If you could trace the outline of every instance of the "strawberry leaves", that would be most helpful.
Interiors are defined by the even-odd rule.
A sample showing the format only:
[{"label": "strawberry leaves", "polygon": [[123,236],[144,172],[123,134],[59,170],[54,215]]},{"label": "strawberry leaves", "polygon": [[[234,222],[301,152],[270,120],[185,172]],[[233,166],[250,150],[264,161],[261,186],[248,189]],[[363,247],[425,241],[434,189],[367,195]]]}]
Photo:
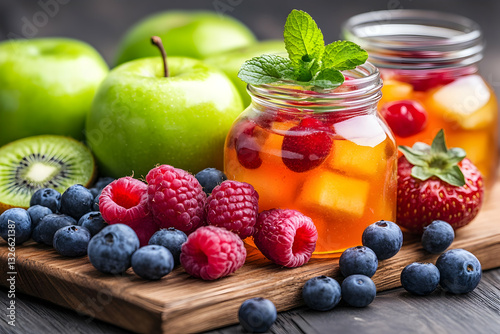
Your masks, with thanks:
[{"label": "strawberry leaves", "polygon": [[431,146],[418,142],[411,148],[407,146],[399,146],[399,148],[406,158],[413,166],[411,172],[411,176],[417,179],[424,181],[434,176],[451,185],[460,187],[466,184],[464,175],[457,164],[465,158],[466,154],[464,150],[460,148],[455,148],[447,149],[442,128],[437,134],[433,141]]},{"label": "strawberry leaves", "polygon": [[331,89],[341,85],[345,78],[340,71],[353,69],[367,61],[368,56],[367,52],[354,43],[347,41],[338,41],[325,46],[322,32],[309,14],[298,10],[293,10],[287,18],[284,30],[284,40],[289,59],[275,55],[264,55],[250,59],[243,64],[238,74],[239,78],[245,82],[256,85],[270,83],[283,80],[291,80],[306,85],[316,86],[323,89]]}]

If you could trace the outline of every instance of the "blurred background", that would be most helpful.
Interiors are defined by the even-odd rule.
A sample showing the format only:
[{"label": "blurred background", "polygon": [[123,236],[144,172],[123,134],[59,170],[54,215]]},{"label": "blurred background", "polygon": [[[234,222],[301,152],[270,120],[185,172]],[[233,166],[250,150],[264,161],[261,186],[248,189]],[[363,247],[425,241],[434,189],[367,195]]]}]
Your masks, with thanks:
[{"label": "blurred background", "polygon": [[[496,91],[500,93],[500,29],[500,1],[471,1],[463,0],[447,1],[425,0],[357,0],[343,1],[321,0],[302,1],[296,0],[279,1],[261,0],[171,0],[167,1],[151,0],[88,0],[84,1],[68,0],[0,0],[0,40],[6,39],[10,36],[22,36],[26,25],[32,24],[34,37],[53,36],[71,37],[83,40],[94,46],[104,57],[109,64],[113,63],[118,43],[128,28],[142,18],[150,14],[169,9],[204,9],[216,11],[232,16],[240,20],[249,27],[259,39],[282,38],[283,25],[288,14],[293,8],[305,10],[314,18],[323,32],[327,44],[340,38],[340,25],[352,15],[369,11],[388,9],[431,9],[464,15],[478,22],[482,28],[487,45],[484,59],[480,65],[483,76],[492,84]],[[57,10],[53,9],[48,15],[40,14],[45,12],[49,3],[57,3]]]}]

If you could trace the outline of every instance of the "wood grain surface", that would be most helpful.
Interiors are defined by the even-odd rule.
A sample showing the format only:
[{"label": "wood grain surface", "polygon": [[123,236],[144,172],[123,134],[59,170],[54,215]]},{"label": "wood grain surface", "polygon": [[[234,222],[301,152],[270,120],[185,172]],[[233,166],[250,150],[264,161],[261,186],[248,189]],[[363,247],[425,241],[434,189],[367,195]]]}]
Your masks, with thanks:
[{"label": "wood grain surface", "polygon": [[[16,290],[23,292],[75,310],[91,318],[97,318],[140,333],[190,333],[219,328],[237,322],[237,310],[245,299],[259,296],[271,299],[280,311],[288,310],[301,305],[300,291],[305,281],[315,276],[324,274],[341,280],[337,258],[313,259],[301,268],[287,269],[274,265],[253,248],[249,247],[247,260],[244,266],[233,275],[216,281],[208,282],[192,278],[179,267],[160,281],[152,282],[141,279],[130,269],[123,275],[113,276],[102,274],[93,268],[86,257],[75,259],[64,258],[48,247],[30,242],[16,248]],[[500,266],[500,207],[496,204],[500,194],[500,180],[489,193],[489,199],[479,215],[471,224],[457,231],[456,239],[450,248],[464,248],[475,254],[481,262],[484,270]],[[405,234],[403,249],[393,258],[383,261],[373,278],[379,292],[400,286],[399,276],[403,267],[415,261],[435,262],[437,255],[428,254],[423,250],[417,237]],[[7,277],[7,248],[4,242],[0,247],[0,282],[5,285]]]}]

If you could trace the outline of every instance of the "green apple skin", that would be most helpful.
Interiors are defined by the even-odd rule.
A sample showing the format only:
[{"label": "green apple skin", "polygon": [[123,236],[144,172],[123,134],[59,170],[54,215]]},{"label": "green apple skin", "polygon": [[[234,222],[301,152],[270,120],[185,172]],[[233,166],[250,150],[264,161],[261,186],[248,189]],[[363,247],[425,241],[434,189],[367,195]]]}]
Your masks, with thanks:
[{"label": "green apple skin", "polygon": [[96,90],[109,71],[105,62],[95,49],[89,45],[77,40],[58,38],[42,38],[26,40],[8,40],[0,43],[0,145],[22,138],[36,135],[49,134],[62,135],[82,139],[86,116],[90,109]]},{"label": "green apple skin", "polygon": [[230,78],[237,88],[243,100],[244,106],[249,106],[251,99],[247,91],[247,85],[245,82],[238,78],[238,73],[243,63],[247,60],[265,54],[277,54],[286,56],[286,51],[284,43],[282,40],[267,40],[248,46],[222,53],[205,59],[205,62],[211,65],[215,66],[224,71],[225,74]]},{"label": "green apple skin", "polygon": [[182,56],[202,59],[214,54],[255,43],[256,39],[252,32],[240,22],[231,17],[222,15],[209,11],[183,11],[177,10],[163,12],[147,17],[132,27],[126,34],[120,45],[116,60],[116,65],[138,58],[156,56],[160,53],[157,48],[151,45],[150,38],[155,35],[161,38],[168,56]]},{"label": "green apple skin", "polygon": [[244,109],[238,92],[232,83],[223,72],[196,59],[181,57],[169,57],[167,61],[170,74],[167,78],[163,77],[163,65],[160,57],[140,59],[123,64],[112,70],[99,88],[86,122],[86,132],[87,142],[94,153],[102,174],[117,177],[128,176],[145,177],[150,169],[159,164],[167,164],[195,173],[207,167],[223,168],[223,151],[225,138],[234,120]]}]

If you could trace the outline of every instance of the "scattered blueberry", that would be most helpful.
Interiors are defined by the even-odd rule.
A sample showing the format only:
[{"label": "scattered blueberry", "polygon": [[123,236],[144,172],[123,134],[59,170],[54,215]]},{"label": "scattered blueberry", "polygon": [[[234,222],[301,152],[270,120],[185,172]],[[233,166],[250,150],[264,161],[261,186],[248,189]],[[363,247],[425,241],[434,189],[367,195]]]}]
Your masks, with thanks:
[{"label": "scattered blueberry", "polygon": [[64,256],[71,257],[76,257],[86,255],[89,242],[91,238],[91,234],[85,227],[73,225],[63,227],[56,231],[54,235],[53,242],[53,246],[56,251],[60,254]]},{"label": "scattered blueberry", "polygon": [[92,211],[92,207],[94,198],[89,190],[81,185],[77,184],[70,187],[62,194],[61,199],[61,205],[60,209],[61,213],[66,214],[78,220],[86,213]]},{"label": "scattered blueberry", "polygon": [[88,248],[88,252],[89,260],[96,269],[104,273],[117,274],[124,273],[131,265],[131,259],[132,255],[139,247],[139,240],[136,234],[132,228],[123,224],[114,224],[106,227],[94,236],[89,243]]},{"label": "scattered blueberry", "polygon": [[479,283],[482,275],[480,262],[473,254],[463,249],[452,249],[440,255],[436,262],[436,266],[439,270],[440,274],[440,284],[443,289],[454,294],[458,294],[467,293],[475,289]]},{"label": "scattered blueberry", "polygon": [[427,295],[433,292],[437,287],[439,283],[440,277],[440,273],[438,269],[434,264],[428,263],[420,263],[416,262],[409,265],[404,268],[401,274],[401,283],[404,289],[413,294],[418,295]]},{"label": "scattered blueberry", "polygon": [[49,188],[43,188],[36,191],[32,196],[30,200],[30,206],[39,205],[47,207],[54,213],[58,212],[60,208],[61,202],[61,194],[57,191],[53,189]]},{"label": "scattered blueberry", "polygon": [[450,246],[454,239],[455,235],[452,226],[448,223],[444,221],[440,220],[435,220],[429,225],[425,227],[423,232],[421,241],[424,249],[429,252],[433,254],[438,254],[443,252]]},{"label": "scattered blueberry", "polygon": [[153,234],[149,241],[149,245],[159,245],[163,246],[169,250],[173,256],[175,265],[179,265],[180,261],[181,247],[183,243],[187,241],[187,237],[185,233],[172,227],[165,229],[161,229]]},{"label": "scattered blueberry", "polygon": [[21,244],[29,239],[32,233],[32,224],[30,216],[25,209],[19,208],[12,208],[3,212],[0,216],[0,236],[11,245],[13,240],[16,245]]},{"label": "scattered blueberry", "polygon": [[92,210],[95,211],[99,211],[99,203],[100,195],[102,191],[102,189],[95,197],[93,201]]},{"label": "scattered blueberry", "polygon": [[221,171],[215,168],[207,168],[195,174],[195,177],[199,182],[203,188],[204,192],[208,195],[212,192],[215,187],[224,181],[227,180],[227,176]]},{"label": "scattered blueberry", "polygon": [[39,243],[43,243],[52,246],[53,244],[53,238],[56,231],[61,228],[72,225],[78,225],[75,219],[67,215],[63,214],[48,214],[42,218],[38,225],[34,228],[32,236],[33,240]]},{"label": "scattered blueberry", "polygon": [[403,235],[401,230],[398,225],[390,221],[381,220],[368,226],[364,231],[362,235],[362,244],[367,247],[368,247],[374,251],[379,261],[390,258],[397,254],[402,247]]},{"label": "scattered blueberry", "polygon": [[77,225],[85,227],[90,233],[92,237],[102,230],[102,229],[108,225],[104,220],[102,217],[101,213],[98,211],[92,211],[88,213],[87,213],[80,218]]},{"label": "scattered blueberry", "polygon": [[375,273],[378,267],[378,262],[376,254],[369,248],[365,246],[356,246],[358,247],[347,248],[342,254],[339,260],[339,267],[342,274],[345,277],[356,274],[366,275],[364,276],[372,277]]},{"label": "scattered blueberry", "polygon": [[174,266],[174,260],[172,255],[168,249],[162,246],[156,245],[148,245],[138,249],[132,256],[131,263],[133,269],[136,274],[145,279],[153,280],[157,280],[171,272]]},{"label": "scattered blueberry", "polygon": [[307,281],[302,290],[302,296],[306,305],[313,310],[324,311],[330,310],[338,304],[341,298],[341,289],[339,283],[335,280],[329,277],[323,275],[312,278]]},{"label": "scattered blueberry", "polygon": [[53,214],[53,211],[48,208],[37,204],[27,209],[27,211],[30,216],[32,224],[33,229],[38,225],[42,218],[49,214]]},{"label": "scattered blueberry", "polygon": [[103,189],[109,184],[114,181],[115,181],[115,179],[111,177],[100,177],[96,182],[94,185],[94,188],[98,189],[99,193]]},{"label": "scattered blueberry", "polygon": [[365,307],[369,305],[374,299],[376,295],[376,287],[373,281],[368,277],[364,275],[351,275],[344,279],[341,286],[342,299],[348,304],[355,307]]},{"label": "scattered blueberry", "polygon": [[240,307],[238,313],[239,322],[246,331],[256,333],[263,333],[269,330],[272,325],[276,320],[277,316],[277,311],[275,305],[270,300],[258,297],[245,300]]},{"label": "scattered blueberry", "polygon": [[88,189],[94,198],[95,200],[95,198],[100,192],[101,191],[97,188],[90,188]]}]

